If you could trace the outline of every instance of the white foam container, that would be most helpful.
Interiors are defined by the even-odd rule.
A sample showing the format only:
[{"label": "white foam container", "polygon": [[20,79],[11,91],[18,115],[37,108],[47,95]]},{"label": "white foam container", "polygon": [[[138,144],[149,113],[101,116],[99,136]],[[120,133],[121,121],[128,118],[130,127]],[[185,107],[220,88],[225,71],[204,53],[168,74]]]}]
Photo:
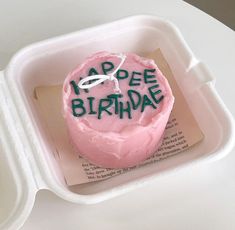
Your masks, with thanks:
[{"label": "white foam container", "polygon": [[[3,212],[0,216],[0,229],[17,229],[24,223],[30,213],[34,203],[36,192],[42,189],[48,189],[64,199],[72,202],[85,204],[98,202],[121,194],[149,182],[155,178],[186,166],[193,166],[193,164],[221,158],[230,151],[234,143],[234,120],[217,93],[214,84],[213,78],[203,63],[196,59],[176,27],[165,20],[152,16],[139,15],[127,18],[99,26],[83,30],[70,34],[54,38],[28,46],[17,53],[4,71],[0,72],[0,184],[1,190],[0,203],[3,208]],[[67,73],[87,56],[97,51],[104,50],[115,52],[133,52],[141,55],[152,51],[159,47],[171,68],[178,83],[184,94],[197,121],[205,136],[204,140],[195,146],[182,153],[155,164],[146,166],[104,181],[77,186],[67,187],[64,181],[63,175],[54,157],[55,149],[49,138],[35,104],[33,92],[35,87],[40,85],[51,85],[62,83]]]}]

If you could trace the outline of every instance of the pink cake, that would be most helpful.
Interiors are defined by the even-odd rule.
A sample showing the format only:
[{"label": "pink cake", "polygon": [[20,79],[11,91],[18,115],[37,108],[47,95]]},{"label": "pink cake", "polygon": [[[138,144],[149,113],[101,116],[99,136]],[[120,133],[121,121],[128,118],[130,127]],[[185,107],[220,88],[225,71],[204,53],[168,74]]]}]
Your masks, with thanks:
[{"label": "pink cake", "polygon": [[154,154],[161,143],[162,137],[173,106],[174,100],[170,87],[166,79],[156,65],[153,60],[143,58],[131,53],[123,54],[116,54],[105,52],[99,52],[88,58],[65,78],[63,89],[63,101],[64,115],[68,128],[69,135],[72,143],[77,153],[92,163],[107,168],[120,168],[133,166],[139,163]]}]

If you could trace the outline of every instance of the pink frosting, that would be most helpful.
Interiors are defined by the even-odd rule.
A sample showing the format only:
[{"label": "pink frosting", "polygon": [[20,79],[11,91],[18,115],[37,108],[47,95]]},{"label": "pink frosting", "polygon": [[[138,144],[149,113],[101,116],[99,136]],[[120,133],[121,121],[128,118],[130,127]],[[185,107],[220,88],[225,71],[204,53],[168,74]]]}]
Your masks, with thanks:
[{"label": "pink frosting", "polygon": [[[79,89],[79,95],[75,94],[74,86],[72,86],[71,81],[79,83],[80,77],[85,78],[92,67],[100,74],[104,74],[101,67],[101,63],[106,61],[114,63],[115,68],[105,74],[111,74],[120,62],[120,58],[114,54],[106,52],[99,52],[88,58],[72,72],[68,74],[64,82],[63,89],[63,99],[64,115],[68,128],[71,141],[77,153],[96,165],[109,168],[117,168],[134,166],[152,155],[158,148],[162,138],[174,101],[171,89],[166,79],[156,65],[153,60],[143,58],[131,53],[126,54],[126,60],[120,68],[128,71],[128,77],[124,79],[119,79],[119,86],[123,97],[118,99],[118,103],[122,102],[125,109],[127,106],[127,101],[131,102],[127,90],[134,90],[139,92],[141,96],[141,102],[138,108],[134,110],[133,106],[130,102],[131,108],[131,118],[128,117],[128,113],[124,111],[122,120],[120,117],[120,109],[119,104],[115,107],[115,100],[108,109],[109,113],[104,110],[101,114],[100,119],[98,119],[98,110],[100,99],[107,98],[108,95],[115,94],[114,87],[114,81],[107,80],[102,84],[92,87],[87,94],[83,89]],[[86,110],[85,114],[77,117],[73,115],[72,104],[72,100],[77,98],[82,99]],[[161,90],[161,93],[154,95],[157,100],[163,95],[164,97],[159,103],[155,103],[148,88],[158,84],[158,88],[152,91]],[[150,105],[145,106],[143,111],[141,111],[143,98],[143,95],[147,95],[151,100],[156,108]],[[94,97],[93,101],[93,110],[97,114],[89,114],[89,102],[88,97]],[[155,69],[155,72],[148,72],[148,75],[156,75],[152,78],[144,79],[144,69]],[[141,73],[134,76],[140,80],[132,80],[133,86],[129,86],[133,71]],[[154,80],[158,82],[150,83]],[[119,111],[115,113],[117,107]],[[136,96],[132,98],[137,100]]]}]

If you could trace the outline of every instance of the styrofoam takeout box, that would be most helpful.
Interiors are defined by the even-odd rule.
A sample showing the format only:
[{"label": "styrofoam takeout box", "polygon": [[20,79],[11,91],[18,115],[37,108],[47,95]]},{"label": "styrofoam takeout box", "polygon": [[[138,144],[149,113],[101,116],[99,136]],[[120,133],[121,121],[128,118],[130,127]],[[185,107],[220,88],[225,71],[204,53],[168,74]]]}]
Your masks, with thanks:
[{"label": "styrofoam takeout box", "polygon": [[[15,229],[22,225],[30,213],[33,206],[36,192],[42,189],[49,189],[64,199],[72,202],[88,204],[98,202],[118,195],[151,181],[155,177],[183,165],[219,158],[225,155],[233,147],[234,123],[232,117],[215,90],[212,77],[203,63],[197,60],[174,25],[158,17],[140,15],[142,16],[134,16],[110,23],[37,43],[22,50],[15,55],[6,69],[0,73],[0,142],[0,170],[1,174],[0,181],[1,192],[0,203],[4,210],[0,217],[1,227],[7,229]],[[182,153],[158,163],[158,168],[154,163],[104,181],[71,187],[66,186],[61,170],[53,156],[54,148],[53,144],[48,140],[46,132],[43,128],[42,121],[35,106],[34,95],[34,87],[44,85],[52,85],[62,83],[67,73],[87,56],[97,51],[105,50],[113,52],[133,52],[141,55],[153,51],[159,47],[173,71],[174,75],[188,102],[193,113],[205,136],[204,141]]]}]

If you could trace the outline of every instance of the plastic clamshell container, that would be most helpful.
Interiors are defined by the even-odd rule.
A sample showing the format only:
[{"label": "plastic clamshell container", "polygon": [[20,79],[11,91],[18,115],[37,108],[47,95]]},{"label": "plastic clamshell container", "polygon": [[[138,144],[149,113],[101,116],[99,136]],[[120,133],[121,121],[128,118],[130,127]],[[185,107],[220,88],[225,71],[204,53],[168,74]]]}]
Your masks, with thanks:
[{"label": "plastic clamshell container", "polygon": [[[175,169],[198,162],[221,158],[233,148],[234,120],[215,90],[213,78],[203,63],[197,60],[185,42],[182,36],[175,26],[165,20],[152,16],[139,15],[127,18],[99,26],[87,29],[34,44],[18,52],[13,58],[5,70],[0,73],[0,180],[1,194],[0,201],[3,211],[0,216],[0,229],[17,229],[25,222],[33,207],[36,192],[42,189],[48,189],[64,199],[72,202],[85,204],[98,202],[116,196],[143,185],[155,178]],[[170,66],[177,81],[205,137],[203,141],[182,153],[159,162],[158,167],[154,164],[145,166],[124,174],[99,182],[69,187],[65,184],[62,172],[53,155],[54,147],[47,137],[47,132],[43,129],[42,120],[35,105],[34,88],[41,85],[52,85],[62,83],[67,73],[86,57],[95,52],[102,50],[114,52],[133,52],[140,55],[160,48]]]}]

